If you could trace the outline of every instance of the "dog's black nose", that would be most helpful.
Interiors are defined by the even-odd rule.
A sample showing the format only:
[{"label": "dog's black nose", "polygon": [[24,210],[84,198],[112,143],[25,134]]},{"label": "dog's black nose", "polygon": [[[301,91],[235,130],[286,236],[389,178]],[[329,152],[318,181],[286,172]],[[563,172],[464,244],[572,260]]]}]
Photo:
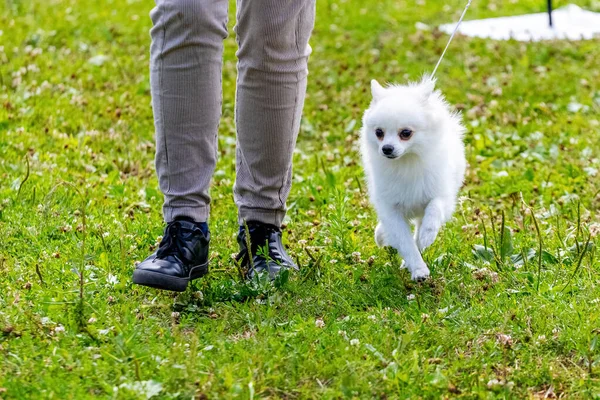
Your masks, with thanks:
[{"label": "dog's black nose", "polygon": [[393,152],[394,151],[394,147],[391,145],[385,145],[382,147],[382,151],[384,155],[391,155]]}]

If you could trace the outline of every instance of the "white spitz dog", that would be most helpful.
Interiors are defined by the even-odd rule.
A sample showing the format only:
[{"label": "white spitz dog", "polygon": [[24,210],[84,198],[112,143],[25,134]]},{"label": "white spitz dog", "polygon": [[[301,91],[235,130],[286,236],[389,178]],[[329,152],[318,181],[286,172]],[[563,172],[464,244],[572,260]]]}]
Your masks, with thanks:
[{"label": "white spitz dog", "polygon": [[[380,246],[391,246],[398,250],[414,281],[424,281],[430,272],[420,253],[433,243],[441,227],[452,215],[455,209],[458,191],[462,185],[466,166],[463,138],[464,129],[458,114],[452,111],[440,92],[435,90],[435,81],[425,76],[421,82],[407,85],[394,85],[384,88],[375,80],[371,81],[372,101],[363,118],[362,137],[362,157],[368,183],[370,198],[377,212],[379,221],[375,231],[375,241]],[[410,222],[415,224],[414,237],[411,231]]]}]

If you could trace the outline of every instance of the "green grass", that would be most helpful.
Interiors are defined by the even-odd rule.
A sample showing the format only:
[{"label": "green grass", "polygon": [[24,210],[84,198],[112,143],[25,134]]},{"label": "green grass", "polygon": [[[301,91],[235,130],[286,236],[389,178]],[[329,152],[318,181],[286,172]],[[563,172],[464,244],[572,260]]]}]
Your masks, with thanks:
[{"label": "green grass", "polygon": [[[574,398],[600,398],[600,258],[598,233],[600,197],[600,48],[598,41],[526,43],[488,41],[457,36],[438,73],[438,83],[450,102],[463,110],[469,167],[458,212],[424,256],[432,269],[432,280],[419,286],[411,283],[395,254],[376,248],[373,238],[375,215],[368,202],[356,145],[362,112],[369,102],[368,80],[404,82],[432,69],[448,37],[435,31],[416,31],[416,20],[433,26],[455,20],[463,9],[463,1],[413,3],[393,0],[375,2],[319,0],[307,101],[295,161],[295,176],[284,237],[303,270],[275,286],[242,282],[230,257],[236,251],[236,210],[233,203],[235,44],[233,34],[226,40],[223,115],[219,139],[221,153],[213,183],[211,274],[180,295],[133,286],[130,279],[134,264],[152,250],[162,232],[161,198],[153,168],[153,129],[148,78],[150,1],[3,0],[0,4],[0,394],[1,399],[157,398],[370,398],[543,398],[546,394]],[[544,10],[542,1],[525,0],[512,4],[483,0],[474,2],[467,19]],[[598,1],[581,0],[577,4],[600,12]]]}]

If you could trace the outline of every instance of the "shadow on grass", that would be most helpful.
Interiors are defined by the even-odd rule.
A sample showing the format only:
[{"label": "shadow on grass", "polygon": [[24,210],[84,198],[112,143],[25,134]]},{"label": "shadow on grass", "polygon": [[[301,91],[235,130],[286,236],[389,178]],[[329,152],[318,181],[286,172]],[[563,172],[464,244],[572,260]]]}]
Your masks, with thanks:
[{"label": "shadow on grass", "polygon": [[342,314],[349,314],[374,308],[388,308],[396,309],[408,305],[407,295],[416,293],[437,303],[444,290],[444,279],[431,279],[423,283],[414,283],[407,272],[399,268],[400,263],[398,257],[390,253],[390,262],[370,265],[364,264],[347,265],[345,269],[322,266],[319,259],[313,259],[297,273],[291,274],[287,269],[274,281],[270,281],[267,274],[260,275],[258,279],[246,280],[232,274],[212,274],[203,280],[194,282],[189,290],[176,297],[173,306],[173,310],[185,314],[202,314],[212,307],[220,303],[246,304],[252,301],[269,306],[293,307],[299,309],[313,310],[318,306],[309,304],[319,302],[327,308],[335,309]]}]

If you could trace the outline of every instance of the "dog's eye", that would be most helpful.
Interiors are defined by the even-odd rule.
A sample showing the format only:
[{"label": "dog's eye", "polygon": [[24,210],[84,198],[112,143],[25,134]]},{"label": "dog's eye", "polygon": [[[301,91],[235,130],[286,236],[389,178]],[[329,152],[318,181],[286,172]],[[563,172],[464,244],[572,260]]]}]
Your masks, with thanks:
[{"label": "dog's eye", "polygon": [[412,136],[413,132],[412,130],[408,129],[402,129],[401,131],[400,129],[399,135],[402,140],[407,140]]},{"label": "dog's eye", "polygon": [[384,135],[384,131],[380,128],[377,128],[375,131],[375,133],[378,139],[383,139]]}]

